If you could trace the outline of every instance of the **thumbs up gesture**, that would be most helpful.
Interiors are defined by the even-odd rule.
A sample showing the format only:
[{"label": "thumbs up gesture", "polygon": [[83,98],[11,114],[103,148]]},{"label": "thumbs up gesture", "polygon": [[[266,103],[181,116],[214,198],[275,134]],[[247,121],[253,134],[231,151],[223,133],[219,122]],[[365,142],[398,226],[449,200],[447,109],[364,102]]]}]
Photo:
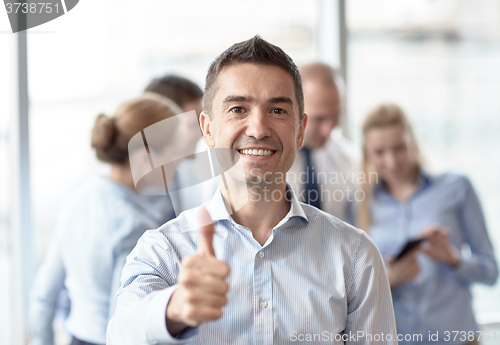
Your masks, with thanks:
[{"label": "thumbs up gesture", "polygon": [[206,208],[201,208],[198,214],[199,224],[201,224],[199,241],[196,253],[183,259],[178,279],[178,287],[171,297],[166,309],[167,327],[171,335],[175,336],[188,326],[196,327],[204,322],[219,319],[222,315],[222,308],[227,302],[226,294],[229,286],[225,279],[229,273],[229,266],[224,262],[217,260],[213,246],[214,225]]}]

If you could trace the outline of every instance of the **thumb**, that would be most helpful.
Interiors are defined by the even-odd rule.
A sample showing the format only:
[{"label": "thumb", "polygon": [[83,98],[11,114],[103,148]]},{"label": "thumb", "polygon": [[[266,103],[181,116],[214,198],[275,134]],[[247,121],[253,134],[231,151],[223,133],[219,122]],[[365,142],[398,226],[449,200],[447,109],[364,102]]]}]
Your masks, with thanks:
[{"label": "thumb", "polygon": [[213,247],[214,225],[209,213],[203,206],[198,212],[198,223],[200,227],[200,238],[198,244],[197,250],[197,254],[212,256],[216,256]]}]

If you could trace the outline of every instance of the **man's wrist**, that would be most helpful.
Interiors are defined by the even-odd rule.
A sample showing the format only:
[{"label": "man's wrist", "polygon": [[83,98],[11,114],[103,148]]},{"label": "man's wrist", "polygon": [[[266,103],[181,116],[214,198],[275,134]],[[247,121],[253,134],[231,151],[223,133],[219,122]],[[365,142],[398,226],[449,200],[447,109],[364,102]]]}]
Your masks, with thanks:
[{"label": "man's wrist", "polygon": [[165,313],[166,326],[168,331],[172,337],[175,337],[182,333],[188,326],[182,322],[181,322],[179,317],[175,310],[175,303],[176,293],[178,293],[177,289],[172,295],[168,303],[166,308]]},{"label": "man's wrist", "polygon": [[149,295],[153,298],[148,298],[147,312],[145,316],[146,320],[145,322],[146,332],[151,343],[182,343],[177,340],[180,339],[187,339],[189,335],[193,336],[195,334],[186,334],[188,331],[184,331],[176,336],[171,334],[167,328],[166,321],[166,308],[170,301],[173,294],[177,289],[177,284],[164,289],[156,291]]},{"label": "man's wrist", "polygon": [[182,323],[177,322],[169,320],[168,321],[168,317],[166,320],[166,324],[167,330],[172,337],[177,338],[188,326]]}]

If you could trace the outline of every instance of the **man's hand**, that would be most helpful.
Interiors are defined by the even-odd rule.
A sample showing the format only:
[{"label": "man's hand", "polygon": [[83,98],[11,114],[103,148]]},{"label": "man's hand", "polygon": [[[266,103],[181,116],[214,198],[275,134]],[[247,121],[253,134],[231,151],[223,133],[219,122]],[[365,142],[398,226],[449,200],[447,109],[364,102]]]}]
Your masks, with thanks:
[{"label": "man's hand", "polygon": [[199,224],[201,224],[199,241],[196,254],[184,258],[178,278],[178,287],[172,296],[166,308],[167,327],[171,335],[175,336],[188,326],[196,327],[204,322],[219,319],[222,315],[222,309],[227,303],[226,293],[229,287],[225,279],[229,273],[229,267],[226,263],[216,259],[213,247],[214,225],[206,208],[201,208],[198,214]]},{"label": "man's hand", "polygon": [[427,255],[435,261],[448,264],[455,267],[459,264],[461,257],[459,250],[450,242],[448,228],[438,225],[431,225],[426,227],[422,233],[422,237],[426,237],[426,241],[423,245],[421,250]]},{"label": "man's hand", "polygon": [[389,265],[389,269],[387,273],[389,282],[392,289],[393,288],[403,283],[408,282],[412,280],[417,276],[420,271],[420,268],[416,258],[416,253],[418,252],[418,248],[415,248],[399,260],[395,262],[394,258],[390,257],[387,260]]}]

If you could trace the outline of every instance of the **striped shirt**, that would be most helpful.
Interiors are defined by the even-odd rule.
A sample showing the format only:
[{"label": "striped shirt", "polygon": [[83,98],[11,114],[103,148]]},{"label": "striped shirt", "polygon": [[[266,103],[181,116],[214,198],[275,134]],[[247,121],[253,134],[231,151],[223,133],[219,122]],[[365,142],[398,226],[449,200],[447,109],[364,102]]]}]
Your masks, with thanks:
[{"label": "striped shirt", "polygon": [[263,246],[254,239],[250,229],[236,223],[227,212],[221,193],[217,191],[212,199],[205,205],[215,223],[214,248],[218,259],[227,262],[230,267],[228,301],[221,318],[188,330],[175,339],[167,332],[165,314],[169,299],[177,287],[176,282],[183,258],[195,253],[199,237],[199,232],[185,229],[193,229],[198,209],[191,209],[156,230],[146,232],[128,257],[122,275],[122,285],[118,292],[117,309],[108,327],[106,344],[215,344],[257,344],[261,345],[305,343],[354,344],[397,344],[395,323],[389,286],[381,256],[372,241],[361,231],[316,208],[300,203],[287,185],[292,197],[289,213],[273,228],[271,235]]}]

